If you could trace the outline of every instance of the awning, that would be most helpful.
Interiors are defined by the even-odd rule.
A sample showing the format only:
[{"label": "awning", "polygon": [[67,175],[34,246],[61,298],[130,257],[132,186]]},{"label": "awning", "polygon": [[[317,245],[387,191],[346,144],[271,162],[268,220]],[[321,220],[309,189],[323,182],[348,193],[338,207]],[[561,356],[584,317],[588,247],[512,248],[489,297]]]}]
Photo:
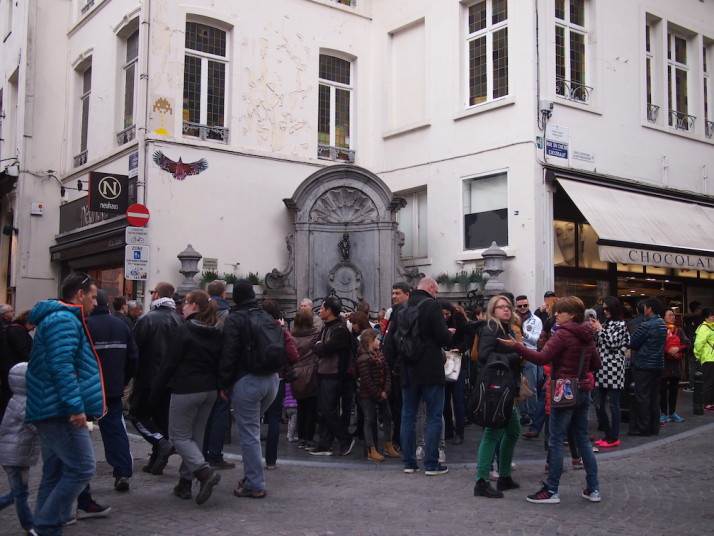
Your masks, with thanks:
[{"label": "awning", "polygon": [[687,269],[714,272],[714,207],[694,203],[659,197],[567,179],[557,178],[560,184],[597,233],[600,260],[610,262]]}]

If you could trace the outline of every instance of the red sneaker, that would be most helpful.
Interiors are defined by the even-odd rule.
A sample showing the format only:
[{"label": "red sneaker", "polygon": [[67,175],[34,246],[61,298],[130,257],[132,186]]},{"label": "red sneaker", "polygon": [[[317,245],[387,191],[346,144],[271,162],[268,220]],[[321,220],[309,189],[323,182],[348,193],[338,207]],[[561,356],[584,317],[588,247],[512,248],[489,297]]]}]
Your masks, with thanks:
[{"label": "red sneaker", "polygon": [[620,445],[620,440],[618,439],[614,439],[616,440],[607,441],[609,440],[603,440],[600,444],[599,446],[604,447],[616,447]]}]

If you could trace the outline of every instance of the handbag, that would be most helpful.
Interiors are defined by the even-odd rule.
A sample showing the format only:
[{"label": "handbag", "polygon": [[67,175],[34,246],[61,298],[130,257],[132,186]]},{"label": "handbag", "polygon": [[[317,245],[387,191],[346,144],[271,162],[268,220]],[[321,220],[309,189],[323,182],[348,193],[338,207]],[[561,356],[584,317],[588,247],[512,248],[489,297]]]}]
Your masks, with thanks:
[{"label": "handbag", "polygon": [[520,383],[520,387],[518,395],[515,402],[520,402],[528,399],[533,396],[533,392],[526,377],[521,373]]},{"label": "handbag", "polygon": [[317,395],[317,359],[314,355],[306,358],[302,359],[295,363],[292,367],[296,377],[291,383],[291,391],[292,395],[296,400],[311,397]]},{"label": "handbag", "polygon": [[457,381],[460,373],[461,365],[461,352],[454,350],[445,351],[445,356],[446,360],[444,364],[444,369],[446,381],[451,382]]},{"label": "handbag", "polygon": [[577,403],[579,391],[579,378],[581,374],[587,348],[583,344],[577,375],[578,376],[564,379],[562,378],[550,380],[550,402],[551,408],[567,408],[574,407]]}]

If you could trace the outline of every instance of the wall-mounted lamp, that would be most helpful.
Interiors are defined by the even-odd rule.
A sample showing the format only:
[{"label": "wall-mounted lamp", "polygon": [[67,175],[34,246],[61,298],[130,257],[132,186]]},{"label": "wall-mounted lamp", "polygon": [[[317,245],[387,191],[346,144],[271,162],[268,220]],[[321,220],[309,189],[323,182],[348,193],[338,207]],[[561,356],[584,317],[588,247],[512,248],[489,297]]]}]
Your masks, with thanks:
[{"label": "wall-mounted lamp", "polygon": [[8,236],[10,236],[13,232],[18,235],[19,230],[20,229],[16,228],[11,224],[5,224],[2,229],[2,234]]}]

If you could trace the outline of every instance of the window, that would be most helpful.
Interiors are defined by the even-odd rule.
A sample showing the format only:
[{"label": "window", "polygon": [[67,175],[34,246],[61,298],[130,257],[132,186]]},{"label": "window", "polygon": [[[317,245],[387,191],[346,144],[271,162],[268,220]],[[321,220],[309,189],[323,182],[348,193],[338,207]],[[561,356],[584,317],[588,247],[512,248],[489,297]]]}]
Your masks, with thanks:
[{"label": "window", "polygon": [[353,87],[352,82],[352,66],[350,61],[333,56],[321,54],[319,58],[318,121],[318,158],[354,162],[354,152],[351,148],[352,98]]},{"label": "window", "polygon": [[501,247],[508,246],[508,219],[507,215],[508,201],[507,174],[505,173],[467,179],[463,183],[464,246],[465,250],[488,248],[494,240]]},{"label": "window", "polygon": [[397,218],[400,231],[404,233],[405,237],[405,242],[401,251],[402,258],[423,257],[427,256],[427,191],[424,190],[401,196],[407,201],[407,205],[397,213]]},{"label": "window", "polygon": [[508,21],[507,0],[483,0],[467,7],[467,17],[466,40],[468,67],[468,106],[479,105],[508,95]]},{"label": "window", "polygon": [[586,66],[588,33],[586,23],[587,10],[586,0],[555,0],[555,38],[556,94],[567,99],[583,103],[588,102],[592,88],[586,85],[588,80]]},{"label": "window", "polygon": [[651,25],[647,23],[645,32],[646,40],[646,85],[647,119],[649,122],[656,123],[660,106],[655,105],[654,92],[654,82],[653,78],[654,58],[652,41],[653,35],[653,30]]},{"label": "window", "polygon": [[711,139],[714,134],[714,113],[711,108],[714,103],[714,91],[710,74],[711,66],[708,62],[709,58],[707,48],[710,47],[709,52],[711,52],[714,48],[705,41],[702,52],[703,87],[703,101],[704,109],[705,131],[706,137]]},{"label": "window", "polygon": [[124,92],[123,115],[123,130],[117,134],[117,141],[120,145],[128,142],[134,139],[136,130],[135,123],[135,99],[137,83],[136,71],[137,67],[139,36],[139,31],[137,30],[126,39],[126,52],[125,63],[123,67],[124,73]]},{"label": "window", "polygon": [[183,133],[205,139],[227,141],[229,131],[225,127],[227,66],[227,32],[218,28],[195,22],[187,22],[186,26],[183,107]]},{"label": "window", "polygon": [[82,79],[82,88],[80,98],[81,119],[80,122],[80,153],[74,157],[74,167],[78,167],[87,163],[87,148],[89,124],[90,101],[92,78],[92,69],[91,62],[81,75]]},{"label": "window", "polygon": [[688,114],[688,79],[689,71],[687,55],[687,39],[673,32],[668,32],[667,39],[667,81],[668,103],[668,124],[676,129],[686,131],[693,130],[695,117]]}]

